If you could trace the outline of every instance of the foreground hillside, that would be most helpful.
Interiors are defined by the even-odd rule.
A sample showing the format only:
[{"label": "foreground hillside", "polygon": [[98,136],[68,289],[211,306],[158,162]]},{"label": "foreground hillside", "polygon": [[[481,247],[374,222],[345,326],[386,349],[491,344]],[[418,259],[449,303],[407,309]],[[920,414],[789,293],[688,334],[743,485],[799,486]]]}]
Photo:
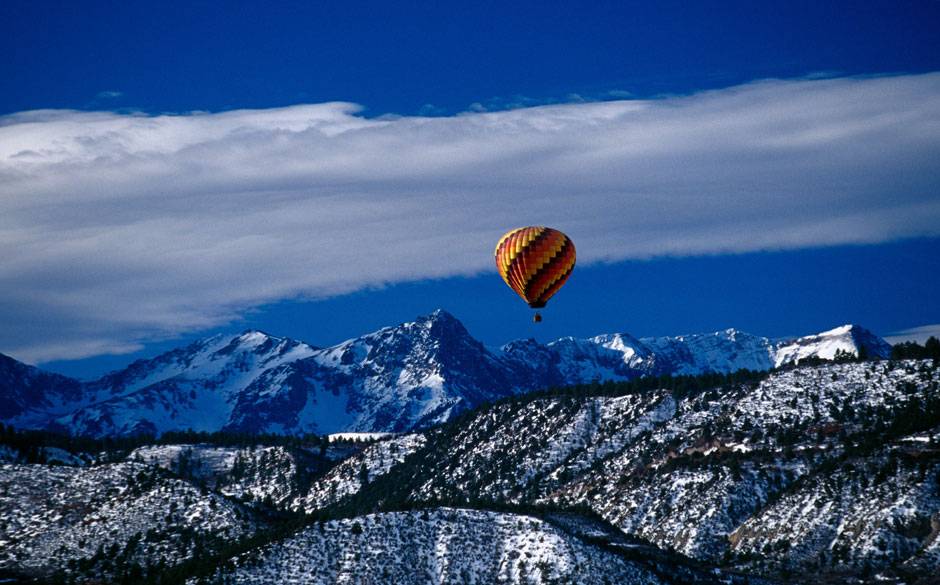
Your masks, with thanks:
[{"label": "foreground hillside", "polygon": [[141,577],[148,568],[152,572],[177,565],[209,550],[252,536],[258,528],[259,521],[255,512],[228,498],[146,465],[128,462],[87,467],[0,464],[0,575],[7,573],[22,579],[34,578],[41,582],[63,572],[128,580]]},{"label": "foreground hillside", "polygon": [[708,567],[626,537],[614,528],[576,512],[550,515],[438,508],[347,517],[327,506],[308,516],[286,513],[287,506],[308,501],[311,492],[298,478],[303,472],[325,481],[335,473],[343,477],[352,453],[361,452],[369,462],[340,493],[351,493],[381,477],[424,443],[421,435],[408,435],[370,444],[348,443],[323,448],[321,460],[342,457],[326,475],[314,468],[298,468],[309,456],[307,448],[292,446],[221,446],[209,444],[144,445],[127,453],[123,462],[104,463],[120,453],[99,452],[99,462],[87,462],[88,454],[73,459],[81,465],[7,464],[0,466],[0,581],[19,583],[201,583],[332,583],[336,582],[391,583],[689,583],[745,583],[742,576],[714,572]]},{"label": "foreground hillside", "polygon": [[521,515],[445,508],[427,511],[372,514],[349,520],[338,520],[318,524],[284,540],[244,555],[233,561],[234,569],[217,575],[218,582],[237,584],[304,583],[325,585],[335,583],[384,583],[423,585],[429,583],[578,583],[589,585],[616,583],[626,585],[655,585],[666,583],[649,570],[614,553],[589,545],[537,518]]},{"label": "foreground hillside", "polygon": [[[629,534],[704,561],[775,576],[816,572],[838,581],[844,576],[883,573],[915,578],[937,571],[940,525],[940,372],[931,361],[833,364],[784,370],[742,381],[727,380],[711,389],[699,379],[671,381],[672,389],[649,383],[590,387],[505,401],[482,409],[427,434],[426,445],[354,496],[335,498],[352,511],[380,500],[393,507],[445,502],[477,506],[536,504],[570,508],[584,505]],[[330,501],[327,482],[314,483],[305,503]],[[369,456],[368,450],[345,464],[351,468]]]},{"label": "foreground hillside", "polygon": [[868,331],[853,324],[798,339],[774,340],[730,329],[712,333],[638,339],[622,332],[583,339],[566,337],[544,345],[531,339],[512,342],[500,348],[488,348],[474,338],[456,318],[442,310],[323,349],[256,331],[210,337],[85,383],[41,371],[0,355],[0,421],[19,428],[52,429],[75,435],[103,437],[149,435],[181,430],[294,434],[369,431],[403,432],[425,429],[488,402],[539,389],[608,380],[623,381],[645,376],[728,373],[743,369],[762,371],[808,359],[832,359],[838,356],[888,357],[891,347]]}]

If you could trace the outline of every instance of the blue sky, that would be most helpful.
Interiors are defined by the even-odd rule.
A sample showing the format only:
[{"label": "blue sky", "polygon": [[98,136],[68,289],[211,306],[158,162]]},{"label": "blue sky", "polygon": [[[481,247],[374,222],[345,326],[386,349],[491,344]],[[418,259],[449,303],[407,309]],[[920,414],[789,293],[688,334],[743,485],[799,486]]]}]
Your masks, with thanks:
[{"label": "blue sky", "polygon": [[27,2],[12,0],[0,4],[0,67],[7,90],[0,95],[0,113],[43,108],[138,108],[150,112],[255,108],[339,100],[363,104],[369,114],[417,114],[427,103],[447,114],[466,110],[472,103],[514,103],[514,95],[537,101],[564,99],[569,93],[598,97],[610,91],[625,91],[644,96],[730,86],[760,78],[800,76],[820,72],[851,74],[930,71],[938,69],[940,7],[937,2],[678,2],[387,2],[324,2],[228,3],[223,11],[217,2]]},{"label": "blue sky", "polygon": [[[483,342],[495,344],[520,336],[586,335],[617,330],[643,336],[734,327],[768,335],[802,334],[854,321],[885,334],[939,323],[937,246],[940,242],[939,145],[940,2],[895,3],[700,3],[470,4],[280,3],[276,6],[188,2],[179,4],[6,2],[0,5],[0,197],[0,240],[10,252],[0,263],[0,352],[70,374],[93,375],[208,333],[254,327],[326,345],[442,307],[456,314]],[[540,222],[565,230],[578,244],[580,267],[535,329],[527,309],[489,268],[494,240],[507,228]]]}]

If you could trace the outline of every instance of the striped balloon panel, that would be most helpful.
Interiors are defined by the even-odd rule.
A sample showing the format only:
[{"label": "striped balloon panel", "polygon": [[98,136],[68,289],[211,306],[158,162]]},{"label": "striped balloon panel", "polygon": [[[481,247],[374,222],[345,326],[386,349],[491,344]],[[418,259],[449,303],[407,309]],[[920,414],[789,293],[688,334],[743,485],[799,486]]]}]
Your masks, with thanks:
[{"label": "striped balloon panel", "polygon": [[550,297],[556,293],[569,277],[574,267],[576,256],[574,245],[566,235],[557,230],[541,226],[515,228],[499,239],[494,254],[497,268],[504,281],[533,308],[543,307]]}]

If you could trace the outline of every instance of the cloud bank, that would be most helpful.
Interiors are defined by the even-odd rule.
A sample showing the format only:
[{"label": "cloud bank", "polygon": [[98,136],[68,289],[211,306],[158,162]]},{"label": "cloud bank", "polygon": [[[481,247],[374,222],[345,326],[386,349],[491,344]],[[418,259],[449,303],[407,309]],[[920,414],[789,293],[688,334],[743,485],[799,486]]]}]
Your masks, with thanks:
[{"label": "cloud bank", "polygon": [[883,241],[940,234],[940,73],[871,78],[765,81],[678,97],[559,105],[445,117],[361,117],[353,104],[331,103],[262,110],[151,116],[105,112],[31,111],[0,118],[0,351],[32,362],[132,351],[143,341],[225,323],[250,307],[284,298],[329,296],[387,283],[490,271],[493,242],[509,227],[548,224],[566,231],[578,243],[579,263],[674,255],[715,254]]}]

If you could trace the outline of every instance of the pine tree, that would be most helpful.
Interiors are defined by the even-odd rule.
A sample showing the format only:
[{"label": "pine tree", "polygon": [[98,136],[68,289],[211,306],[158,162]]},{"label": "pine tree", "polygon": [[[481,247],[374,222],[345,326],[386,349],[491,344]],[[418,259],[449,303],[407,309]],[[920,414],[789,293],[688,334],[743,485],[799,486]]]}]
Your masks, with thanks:
[{"label": "pine tree", "polygon": [[364,486],[368,485],[369,481],[369,472],[365,461],[363,461],[360,466],[359,475],[360,485]]},{"label": "pine tree", "polygon": [[929,358],[936,360],[940,360],[940,341],[937,337],[931,336],[926,342],[924,347],[925,353],[924,357]]}]

